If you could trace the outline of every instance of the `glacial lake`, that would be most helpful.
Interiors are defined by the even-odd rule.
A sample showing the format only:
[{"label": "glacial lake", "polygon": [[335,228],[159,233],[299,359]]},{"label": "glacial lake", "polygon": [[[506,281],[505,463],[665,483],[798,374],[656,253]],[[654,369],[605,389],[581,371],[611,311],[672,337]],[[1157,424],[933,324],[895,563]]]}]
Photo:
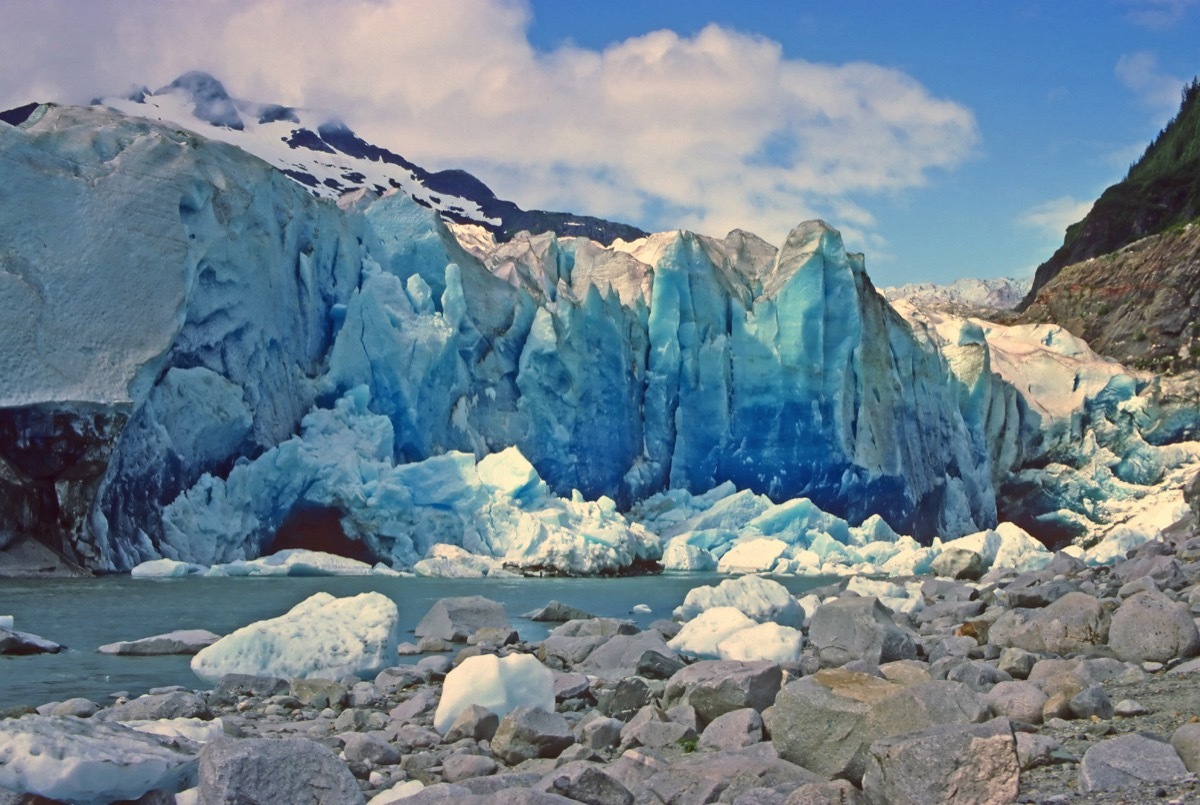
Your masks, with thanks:
[{"label": "glacial lake", "polygon": [[[643,628],[656,619],[668,618],[692,587],[716,584],[724,578],[716,574],[674,574],[610,579],[592,578],[450,579],[375,577],[195,578],[148,580],[119,576],[85,579],[0,581],[0,615],[14,615],[16,629],[36,634],[69,647],[59,654],[0,658],[0,710],[81,696],[105,705],[118,690],[137,696],[156,686],[181,685],[193,690],[208,687],[189,670],[190,656],[124,657],[98,654],[97,646],[183,629],[203,629],[224,635],[251,622],[280,615],[315,592],[324,591],[340,597],[376,590],[398,603],[402,640],[416,641],[411,632],[433,603],[442,597],[482,595],[502,603],[523,640],[541,640],[554,625],[528,621],[519,616],[556,599],[599,616],[629,618]],[[835,577],[778,578],[794,595],[834,581]],[[631,614],[636,604],[648,605],[650,614]],[[405,657],[398,662],[414,662],[420,657]]]}]

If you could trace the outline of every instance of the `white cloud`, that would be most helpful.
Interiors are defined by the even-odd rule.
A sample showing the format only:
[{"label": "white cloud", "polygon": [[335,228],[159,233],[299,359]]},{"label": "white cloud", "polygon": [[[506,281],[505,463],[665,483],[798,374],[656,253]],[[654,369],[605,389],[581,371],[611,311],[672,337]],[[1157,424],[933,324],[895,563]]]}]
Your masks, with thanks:
[{"label": "white cloud", "polygon": [[1126,0],[1121,4],[1128,8],[1127,14],[1130,20],[1141,27],[1158,30],[1171,27],[1182,21],[1189,13],[1190,9],[1197,5],[1197,0]]},{"label": "white cloud", "polygon": [[1143,103],[1152,108],[1173,111],[1179,107],[1184,79],[1163,72],[1159,67],[1158,58],[1153,52],[1144,51],[1121,55],[1116,65],[1115,73],[1119,81],[1128,89],[1138,95]]},{"label": "white cloud", "polygon": [[1068,195],[1040,203],[1028,209],[1018,217],[1017,222],[1023,226],[1039,230],[1049,238],[1061,239],[1067,227],[1083,219],[1093,206],[1093,201],[1081,201]]},{"label": "white cloud", "polygon": [[869,242],[874,221],[862,205],[865,198],[923,185],[934,170],[955,168],[970,155],[978,136],[973,114],[959,104],[938,98],[903,72],[866,63],[822,64],[786,57],[777,42],[711,25],[691,38],[663,30],[627,39],[600,51],[566,45],[548,53],[536,52],[527,39],[530,10],[518,0],[464,0],[435,4],[417,0],[220,0],[183,4],[143,0],[45,1],[6,7],[6,47],[0,57],[0,98],[12,105],[32,98],[77,101],[123,89],[131,82],[166,83],[189,68],[207,69],[240,97],[334,110],[364,136],[431,168],[464,167],[522,206],[572,210],[626,220],[651,228],[688,227],[717,235],[739,226],[779,241],[793,224],[818,214]]}]

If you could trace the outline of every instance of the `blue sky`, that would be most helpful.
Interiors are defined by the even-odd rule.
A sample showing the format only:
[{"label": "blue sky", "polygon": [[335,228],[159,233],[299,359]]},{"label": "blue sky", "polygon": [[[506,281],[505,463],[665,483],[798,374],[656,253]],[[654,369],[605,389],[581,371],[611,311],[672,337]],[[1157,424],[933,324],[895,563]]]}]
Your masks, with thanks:
[{"label": "blue sky", "polygon": [[878,284],[1028,274],[1062,242],[1063,228],[1109,185],[1117,181],[1177,109],[1181,83],[1200,73],[1200,4],[1189,2],[1111,2],[1107,0],[985,3],[918,0],[914,2],[723,2],[643,3],[627,0],[600,3],[534,2],[530,41],[538,48],[549,51],[568,39],[588,48],[602,48],[653,28],[668,28],[689,36],[709,22],[779,41],[786,57],[836,64],[863,61],[901,70],[938,96],[966,106],[976,119],[978,138],[969,156],[954,168],[930,172],[926,185],[858,197],[877,220],[878,250],[847,237],[851,248],[866,249],[870,273]]},{"label": "blue sky", "polygon": [[1063,228],[1126,169],[1176,109],[1182,83],[1200,72],[1200,1],[1189,0],[1059,0],[1002,2],[793,2],[465,0],[442,4],[413,0],[221,0],[189,4],[134,0],[46,0],[3,4],[0,20],[9,36],[0,57],[0,107],[35,99],[77,103],[138,84],[160,86],[187,69],[206,69],[221,78],[236,97],[310,107],[338,114],[363,135],[432,169],[463,166],[521,205],[608,216],[656,230],[683,227],[718,236],[737,226],[779,243],[792,225],[818,215],[843,231],[848,248],[866,252],[868,270],[877,284],[1029,274],[1061,241]]}]

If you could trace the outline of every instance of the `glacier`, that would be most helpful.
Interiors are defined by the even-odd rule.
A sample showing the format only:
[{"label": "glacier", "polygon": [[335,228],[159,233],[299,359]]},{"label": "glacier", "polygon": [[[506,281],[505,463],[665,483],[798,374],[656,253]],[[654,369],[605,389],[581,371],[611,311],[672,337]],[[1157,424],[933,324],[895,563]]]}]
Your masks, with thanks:
[{"label": "glacier", "polygon": [[[0,123],[0,172],[13,201],[0,210],[0,433],[1,530],[47,524],[60,549],[93,569],[113,572],[164,559],[179,563],[148,572],[193,572],[293,549],[316,549],[423,573],[615,573],[654,567],[795,573],[866,568],[893,573],[926,571],[944,541],[989,530],[998,524],[997,490],[1009,490],[1005,514],[1030,531],[1086,520],[1101,491],[1125,495],[1187,467],[1192,448],[1146,441],[1161,417],[1146,389],[1060,332],[1026,332],[889,305],[834,228],[816,220],[796,227],[779,249],[740,229],[718,239],[680,230],[604,246],[585,238],[521,232],[503,244],[476,226],[453,226],[402,192],[357,191],[334,202],[315,198],[271,166],[228,144],[104,108],[42,105],[16,127]],[[464,572],[462,550],[481,560]]]}]

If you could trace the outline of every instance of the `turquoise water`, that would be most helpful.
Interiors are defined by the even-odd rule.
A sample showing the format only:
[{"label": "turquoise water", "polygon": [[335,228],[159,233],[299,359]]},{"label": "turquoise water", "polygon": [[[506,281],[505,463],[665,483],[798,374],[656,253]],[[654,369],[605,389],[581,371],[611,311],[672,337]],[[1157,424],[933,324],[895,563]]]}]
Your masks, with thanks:
[{"label": "turquoise water", "polygon": [[[140,694],[153,687],[177,684],[196,689],[204,685],[190,672],[189,657],[117,657],[96,653],[97,646],[182,629],[206,629],[221,635],[257,620],[276,616],[320,590],[341,597],[375,590],[390,596],[399,606],[402,639],[414,640],[410,632],[436,599],[477,594],[501,602],[523,639],[534,640],[544,637],[550,627],[521,619],[520,615],[556,599],[599,616],[628,617],[643,627],[670,614],[692,587],[720,582],[715,573],[605,579],[438,579],[371,577],[239,578],[135,580],[128,577],[0,582],[0,614],[14,616],[16,629],[33,633],[67,646],[69,650],[56,655],[0,658],[0,710],[81,696],[103,703],[116,691]],[[796,594],[831,581],[822,577],[779,580]],[[635,604],[647,604],[651,614],[629,614]]]}]

